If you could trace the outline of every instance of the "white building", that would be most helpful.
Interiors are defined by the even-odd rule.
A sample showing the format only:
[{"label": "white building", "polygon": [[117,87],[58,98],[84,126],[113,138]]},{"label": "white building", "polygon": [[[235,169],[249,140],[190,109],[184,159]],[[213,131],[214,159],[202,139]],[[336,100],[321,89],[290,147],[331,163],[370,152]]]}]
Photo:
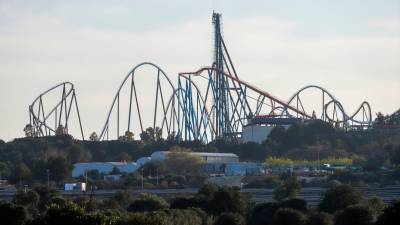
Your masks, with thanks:
[{"label": "white building", "polygon": [[242,141],[246,143],[249,142],[255,142],[260,144],[267,139],[267,138],[271,131],[274,127],[273,126],[257,125],[250,125],[246,126],[243,126],[242,139]]}]

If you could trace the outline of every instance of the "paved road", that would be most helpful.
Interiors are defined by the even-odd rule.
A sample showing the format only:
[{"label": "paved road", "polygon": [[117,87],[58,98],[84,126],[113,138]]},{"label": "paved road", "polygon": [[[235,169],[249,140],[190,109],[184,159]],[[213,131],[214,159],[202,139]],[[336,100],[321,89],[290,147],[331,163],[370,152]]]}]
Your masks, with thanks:
[{"label": "paved road", "polygon": [[[384,201],[388,203],[392,201],[400,198],[400,185],[393,185],[395,186],[377,187],[367,187],[355,188],[359,191],[365,196],[369,198],[376,196],[381,198]],[[198,189],[194,188],[188,188],[184,189],[159,189],[137,190],[133,192],[138,194],[143,192],[161,195],[178,195],[193,194],[197,193]],[[314,205],[318,204],[322,196],[326,190],[325,188],[303,188],[302,192],[299,195],[299,197],[305,199],[310,205]],[[242,192],[251,194],[254,201],[258,202],[269,201],[273,200],[273,189],[243,189]],[[108,198],[114,195],[118,190],[98,190],[94,193],[97,198]],[[10,201],[15,193],[11,191],[8,192],[4,191],[0,191],[0,199]],[[62,191],[61,193],[64,197],[71,198],[82,196],[82,192],[66,192]]]}]

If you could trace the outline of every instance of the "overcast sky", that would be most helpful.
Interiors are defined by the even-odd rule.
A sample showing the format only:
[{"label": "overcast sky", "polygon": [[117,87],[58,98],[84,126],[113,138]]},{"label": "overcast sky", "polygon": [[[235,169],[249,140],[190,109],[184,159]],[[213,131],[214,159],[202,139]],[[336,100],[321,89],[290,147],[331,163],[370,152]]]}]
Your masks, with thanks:
[{"label": "overcast sky", "polygon": [[28,106],[38,94],[55,84],[68,80],[75,83],[86,136],[93,131],[99,132],[104,123],[108,108],[121,81],[131,68],[143,61],[151,61],[161,66],[175,82],[178,72],[195,70],[212,62],[212,36],[211,13],[215,10],[223,14],[223,35],[240,77],[285,100],[301,87],[310,84],[321,85],[334,94],[342,103],[348,112],[353,112],[364,99],[370,103],[374,112],[392,113],[400,107],[400,0],[370,1],[366,0],[274,1],[265,0],[255,1],[191,1],[187,0],[105,1],[98,0],[88,1],[22,1],[0,0],[0,139],[7,140],[23,135],[23,127],[28,121]]}]

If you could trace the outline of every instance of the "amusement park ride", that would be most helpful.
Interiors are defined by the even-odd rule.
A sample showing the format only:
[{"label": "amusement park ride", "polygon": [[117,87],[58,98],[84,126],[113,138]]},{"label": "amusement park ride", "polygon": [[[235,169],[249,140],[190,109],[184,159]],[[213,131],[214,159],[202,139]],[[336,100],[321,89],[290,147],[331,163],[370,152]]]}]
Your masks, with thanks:
[{"label": "amusement park ride", "polygon": [[[117,139],[127,131],[132,132],[142,132],[148,127],[160,130],[164,137],[174,137],[181,141],[198,140],[206,143],[219,138],[230,140],[240,140],[246,127],[252,126],[267,127],[272,127],[276,125],[290,125],[296,123],[319,119],[330,123],[337,128],[365,130],[372,126],[371,108],[368,103],[364,101],[353,114],[348,114],[341,103],[329,92],[320,86],[310,85],[302,88],[298,91],[287,101],[282,100],[240,79],[236,71],[221,32],[221,14],[213,13],[212,20],[214,32],[214,58],[211,66],[202,68],[194,72],[183,72],[178,74],[177,86],[174,84],[163,70],[155,64],[146,62],[137,65],[127,74],[114,97],[103,127],[99,133],[98,140]],[[84,135],[75,90],[73,84],[69,82],[64,82],[53,87],[39,95],[29,107],[29,113],[31,132],[33,136],[46,136],[62,132],[68,133],[71,112],[75,112],[77,116],[74,122],[79,123],[80,136],[84,140]],[[141,99],[137,86],[144,86],[138,83],[138,71],[144,67],[148,67],[155,72],[146,74],[146,76],[153,76],[154,105],[151,101],[151,109],[143,110],[143,105],[150,102]],[[303,103],[303,93],[311,90],[319,95],[320,103],[314,105],[314,109],[307,110]],[[61,92],[61,99],[49,107],[45,99],[49,94]],[[147,122],[144,117],[152,117]],[[127,97],[123,98],[123,93],[127,93]],[[150,89],[146,84],[146,89]]]}]

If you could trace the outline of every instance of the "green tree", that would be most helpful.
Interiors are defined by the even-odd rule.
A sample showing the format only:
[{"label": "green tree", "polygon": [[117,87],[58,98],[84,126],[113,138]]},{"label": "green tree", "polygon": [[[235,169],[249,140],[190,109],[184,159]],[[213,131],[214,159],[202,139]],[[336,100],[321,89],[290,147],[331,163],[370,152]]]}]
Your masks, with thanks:
[{"label": "green tree", "polygon": [[153,127],[149,127],[144,131],[140,134],[140,136],[141,140],[147,144],[150,144],[158,141],[162,139],[162,132],[161,128],[157,127],[156,126],[153,130]]},{"label": "green tree", "polygon": [[284,158],[274,157],[271,156],[267,158],[265,162],[269,167],[292,167],[294,163],[293,160],[292,160],[288,158]]},{"label": "green tree", "polygon": [[341,210],[347,207],[348,206],[357,204],[361,202],[362,198],[360,194],[361,193],[356,192],[350,185],[337,185],[326,191],[321,202],[320,201],[319,208],[320,210],[325,212],[332,213],[336,212],[337,210]]},{"label": "green tree", "polygon": [[46,207],[54,198],[59,197],[59,192],[55,189],[46,185],[38,185],[34,187],[33,191],[35,191],[38,195],[39,193],[39,208],[42,209],[46,208]]},{"label": "green tree", "polygon": [[304,214],[299,211],[293,209],[287,208],[279,208],[275,213],[273,217],[273,225],[282,225],[286,224],[291,225],[304,225],[306,220]]},{"label": "green tree", "polygon": [[198,198],[192,197],[179,197],[179,196],[175,198],[174,199],[171,203],[170,208],[173,209],[178,209],[195,208],[200,208],[201,206],[201,202]]},{"label": "green tree", "polygon": [[90,152],[83,147],[82,145],[74,144],[72,146],[68,148],[68,155],[70,163],[75,164],[73,163],[81,162],[85,162],[90,161],[91,157]]},{"label": "green tree", "polygon": [[303,213],[307,213],[308,209],[307,205],[307,201],[303,199],[293,198],[284,201],[280,203],[280,207],[283,208],[289,208],[297,210]]},{"label": "green tree", "polygon": [[124,218],[117,224],[120,225],[179,225],[198,225],[207,224],[204,218],[205,216],[201,211],[194,209],[186,209],[182,210],[174,209],[164,209],[166,210],[161,210],[153,212],[137,213],[132,213],[128,215],[126,219]]},{"label": "green tree", "polygon": [[10,179],[12,175],[12,172],[10,167],[7,163],[3,162],[0,162],[0,177],[1,181],[3,179]]},{"label": "green tree", "polygon": [[132,161],[132,157],[126,152],[122,152],[118,154],[116,158],[116,160],[123,162],[127,162]]},{"label": "green tree", "polygon": [[271,145],[279,145],[284,143],[286,138],[286,129],[282,126],[275,126],[271,131],[266,141],[266,144]]},{"label": "green tree", "polygon": [[27,218],[27,214],[25,210],[22,206],[18,206],[13,204],[5,203],[0,202],[0,220],[2,224],[11,225],[23,225]]},{"label": "green tree", "polygon": [[392,153],[390,158],[390,162],[394,165],[396,166],[400,166],[400,146],[398,146]]},{"label": "green tree", "polygon": [[114,166],[111,172],[110,173],[110,174],[115,175],[121,174],[121,172],[119,168]]},{"label": "green tree", "polygon": [[126,131],[124,135],[124,136],[119,137],[119,140],[126,141],[133,141],[134,139],[134,133],[130,131]]},{"label": "green tree", "polygon": [[27,181],[31,181],[32,179],[32,173],[28,166],[25,163],[21,162],[16,166],[15,171],[15,176],[14,180],[17,182]]},{"label": "green tree", "polygon": [[203,164],[202,158],[198,156],[192,155],[190,149],[183,148],[175,146],[168,151],[170,153],[168,153],[164,162],[168,171],[172,174],[178,174],[182,175],[189,174],[197,174],[201,171],[201,167]]},{"label": "green tree", "polygon": [[118,203],[121,207],[126,209],[129,205],[131,203],[134,201],[134,197],[132,192],[131,191],[123,190],[125,191],[120,191],[116,192],[112,198],[114,200]]},{"label": "green tree", "polygon": [[56,135],[59,136],[67,135],[68,133],[67,127],[66,129],[63,125],[60,124],[57,128],[56,131]]},{"label": "green tree", "polygon": [[275,213],[279,208],[280,207],[278,203],[272,202],[269,202],[265,203],[261,203],[256,205],[250,212],[248,219],[248,225],[270,225],[272,224],[273,216]]},{"label": "green tree", "polygon": [[386,207],[386,205],[383,200],[376,196],[369,199],[365,200],[364,205],[368,207],[371,211],[373,215],[375,220],[377,219],[379,215],[381,215],[383,211]]},{"label": "green tree", "polygon": [[131,203],[127,209],[130,212],[148,212],[155,211],[160,209],[164,209],[169,207],[168,203],[161,197],[157,196],[158,195],[146,194],[142,194],[139,199],[136,200]]},{"label": "green tree", "polygon": [[54,224],[61,225],[72,225],[70,224],[79,225],[88,225],[97,224],[102,225],[107,223],[106,218],[99,215],[95,214],[86,215],[83,209],[71,202],[67,202],[66,204],[60,205],[52,204],[47,210],[42,221],[45,224],[50,225]]},{"label": "green tree", "polygon": [[214,215],[218,215],[222,213],[238,213],[244,215],[247,211],[249,207],[249,197],[246,195],[240,192],[238,188],[234,187],[221,187],[216,191],[211,199],[208,204],[208,211]]},{"label": "green tree", "polygon": [[214,223],[214,225],[245,225],[245,221],[242,215],[241,215],[237,213],[223,213],[218,217]]},{"label": "green tree", "polygon": [[50,179],[55,181],[58,182],[62,181],[66,178],[70,176],[70,173],[72,168],[70,164],[68,164],[67,160],[63,157],[59,157],[52,157],[48,159],[48,167],[50,178]]},{"label": "green tree", "polygon": [[378,125],[384,125],[385,123],[385,116],[380,112],[379,111],[376,115],[375,123]]},{"label": "green tree", "polygon": [[373,224],[373,216],[371,211],[368,207],[359,205],[353,205],[355,206],[350,206],[341,211],[336,215],[335,224],[336,225],[369,225]]},{"label": "green tree", "polygon": [[323,212],[319,212],[321,213],[315,213],[310,215],[307,220],[306,223],[306,225],[333,225],[333,219],[331,215],[327,213]]},{"label": "green tree", "polygon": [[297,177],[295,174],[291,173],[286,173],[281,176],[282,183],[278,187],[274,189],[274,199],[278,201],[283,201],[281,200],[287,199],[296,198],[298,194],[301,190],[301,184],[297,181]]},{"label": "green tree", "polygon": [[211,201],[211,200],[216,192],[220,189],[219,188],[217,185],[209,183],[205,184],[198,190],[197,196],[201,199],[203,199],[207,201]]},{"label": "green tree", "polygon": [[396,201],[386,208],[383,212],[378,218],[376,225],[397,225],[400,220],[400,201]]},{"label": "green tree", "polygon": [[31,191],[33,190],[26,192],[22,191],[18,191],[15,195],[12,202],[15,204],[24,206],[28,206],[35,207],[38,205],[40,196],[39,195],[36,191]]},{"label": "green tree", "polygon": [[99,138],[96,132],[92,132],[89,138],[90,141],[99,141]]}]

